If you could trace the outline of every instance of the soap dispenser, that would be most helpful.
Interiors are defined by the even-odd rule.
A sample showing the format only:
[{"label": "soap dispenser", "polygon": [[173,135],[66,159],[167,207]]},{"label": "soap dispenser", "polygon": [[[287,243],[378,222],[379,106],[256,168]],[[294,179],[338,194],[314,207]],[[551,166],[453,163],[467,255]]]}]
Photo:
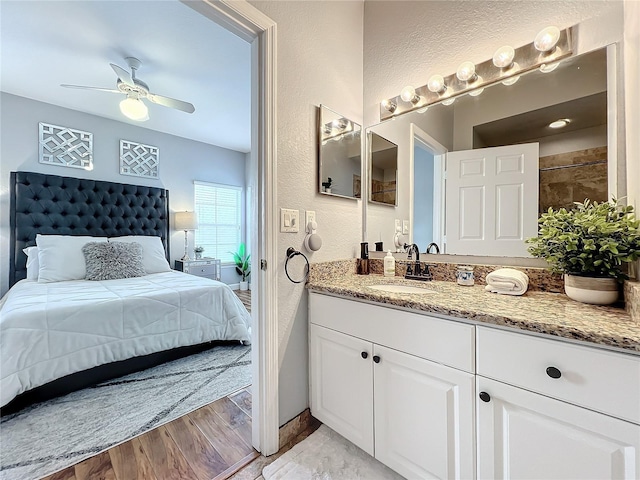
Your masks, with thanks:
[{"label": "soap dispenser", "polygon": [[391,277],[391,276],[395,276],[395,259],[392,254],[390,250],[388,250],[387,254],[384,259],[384,276]]}]

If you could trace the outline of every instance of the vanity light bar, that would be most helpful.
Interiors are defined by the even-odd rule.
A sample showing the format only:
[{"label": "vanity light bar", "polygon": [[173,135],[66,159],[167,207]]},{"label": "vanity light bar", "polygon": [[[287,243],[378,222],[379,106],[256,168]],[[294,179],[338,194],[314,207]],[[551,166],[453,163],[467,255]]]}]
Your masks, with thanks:
[{"label": "vanity light bar", "polygon": [[[547,51],[539,51],[533,42],[518,48],[514,50],[513,63],[507,68],[496,67],[491,59],[475,65],[475,71],[472,77],[473,81],[460,80],[456,72],[444,78],[443,88],[438,90],[432,84],[435,77],[443,78],[438,75],[432,76],[428,84],[415,89],[415,95],[406,102],[401,95],[380,102],[380,121],[424,108],[430,105],[441,103],[449,104],[453,103],[454,98],[463,94],[476,91],[480,94],[483,88],[504,81],[508,86],[510,78],[514,84],[518,76],[526,72],[539,68],[543,71],[549,71],[552,65],[554,69],[560,60],[569,57],[573,54],[572,45],[572,27],[560,31],[556,46]],[[462,78],[467,78],[463,73]]]}]

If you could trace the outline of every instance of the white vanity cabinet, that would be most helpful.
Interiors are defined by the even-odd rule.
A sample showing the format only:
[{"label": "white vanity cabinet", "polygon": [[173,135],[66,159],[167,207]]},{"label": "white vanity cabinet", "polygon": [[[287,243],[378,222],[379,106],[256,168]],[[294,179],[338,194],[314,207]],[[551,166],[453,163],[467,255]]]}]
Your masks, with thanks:
[{"label": "white vanity cabinet", "polygon": [[478,479],[484,479],[633,479],[640,479],[640,357],[479,326],[477,330],[477,365]]},{"label": "white vanity cabinet", "polygon": [[310,293],[310,401],[312,415],[402,475],[408,478],[473,478],[475,458],[474,447],[474,326],[318,294]]}]

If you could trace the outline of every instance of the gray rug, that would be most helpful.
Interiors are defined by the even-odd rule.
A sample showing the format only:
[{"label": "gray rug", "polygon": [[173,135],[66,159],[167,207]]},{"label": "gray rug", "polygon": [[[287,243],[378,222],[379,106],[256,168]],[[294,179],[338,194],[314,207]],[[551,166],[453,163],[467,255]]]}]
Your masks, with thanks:
[{"label": "gray rug", "polygon": [[239,345],[235,346],[218,346],[207,351],[113,380],[38,404],[1,419],[0,428],[0,480],[23,480],[40,478],[73,464],[151,429],[168,422],[251,384],[250,346]]}]

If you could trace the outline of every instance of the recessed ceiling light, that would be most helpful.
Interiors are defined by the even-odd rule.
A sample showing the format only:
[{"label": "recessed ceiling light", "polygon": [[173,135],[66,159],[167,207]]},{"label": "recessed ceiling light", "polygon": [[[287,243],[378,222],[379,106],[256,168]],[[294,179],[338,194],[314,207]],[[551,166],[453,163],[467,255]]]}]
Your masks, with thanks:
[{"label": "recessed ceiling light", "polygon": [[562,128],[569,124],[571,120],[567,119],[559,119],[549,124],[549,127],[552,128],[557,129]]}]

